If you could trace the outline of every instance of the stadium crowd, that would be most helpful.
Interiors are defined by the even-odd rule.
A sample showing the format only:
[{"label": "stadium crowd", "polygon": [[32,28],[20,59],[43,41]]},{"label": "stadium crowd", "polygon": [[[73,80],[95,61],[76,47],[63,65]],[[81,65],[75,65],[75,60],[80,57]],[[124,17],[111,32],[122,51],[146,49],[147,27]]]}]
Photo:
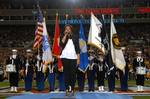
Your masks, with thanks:
[{"label": "stadium crowd", "polygon": [[[33,26],[19,26],[19,29],[18,26],[8,26],[6,27],[0,27],[1,31],[0,32],[0,46],[1,48],[6,47],[24,47],[30,44],[30,46],[34,38],[35,32],[35,27]],[[125,24],[119,25],[121,24],[116,24],[118,35],[119,35],[122,46],[126,46],[130,45],[137,46],[135,45],[142,46],[149,46],[150,44],[150,38],[149,40],[150,35],[150,31],[149,24]],[[52,30],[55,30],[50,28],[52,27],[48,28],[48,33],[49,33],[51,38],[53,39],[53,35],[54,31]],[[88,31],[89,26],[87,25],[85,25],[85,34],[87,38],[88,33],[89,29]],[[77,25],[75,32],[76,31],[77,36],[78,34],[79,28]],[[109,28],[107,28],[107,32],[109,33]],[[143,27],[144,25],[144,29]]]}]

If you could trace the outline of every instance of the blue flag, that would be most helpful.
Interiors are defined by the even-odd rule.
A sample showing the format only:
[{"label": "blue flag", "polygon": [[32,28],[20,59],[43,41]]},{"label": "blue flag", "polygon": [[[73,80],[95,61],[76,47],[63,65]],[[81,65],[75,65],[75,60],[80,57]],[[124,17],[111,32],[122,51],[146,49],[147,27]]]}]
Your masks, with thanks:
[{"label": "blue flag", "polygon": [[88,66],[88,60],[87,47],[86,41],[84,33],[83,24],[82,26],[82,21],[80,21],[80,25],[79,38],[80,54],[80,59],[79,70],[80,70],[84,72],[85,72]]}]

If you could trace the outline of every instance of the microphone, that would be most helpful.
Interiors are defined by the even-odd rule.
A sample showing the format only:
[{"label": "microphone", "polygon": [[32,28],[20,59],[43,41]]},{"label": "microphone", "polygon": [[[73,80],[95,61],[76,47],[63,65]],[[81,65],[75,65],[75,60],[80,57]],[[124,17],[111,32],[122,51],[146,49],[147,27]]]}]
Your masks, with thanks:
[{"label": "microphone", "polygon": [[70,32],[64,32],[65,35],[67,35],[67,37],[71,37],[72,35],[72,33]]},{"label": "microphone", "polygon": [[71,37],[71,35],[72,35],[69,31],[67,35],[69,36],[67,37]]}]

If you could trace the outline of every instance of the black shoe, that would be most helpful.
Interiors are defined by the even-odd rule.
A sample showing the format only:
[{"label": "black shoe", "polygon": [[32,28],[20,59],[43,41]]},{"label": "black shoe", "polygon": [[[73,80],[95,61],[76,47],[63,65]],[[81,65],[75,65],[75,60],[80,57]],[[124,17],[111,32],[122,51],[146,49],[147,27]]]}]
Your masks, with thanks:
[{"label": "black shoe", "polygon": [[25,90],[26,92],[30,92],[32,90],[28,89],[30,90]]},{"label": "black shoe", "polygon": [[90,92],[91,92],[91,89],[87,90]]},{"label": "black shoe", "polygon": [[79,89],[79,92],[83,92],[85,90],[83,89]]},{"label": "black shoe", "polygon": [[127,90],[120,90],[123,92],[127,92]]},{"label": "black shoe", "polygon": [[90,89],[87,91],[91,92],[94,92],[94,89]]}]

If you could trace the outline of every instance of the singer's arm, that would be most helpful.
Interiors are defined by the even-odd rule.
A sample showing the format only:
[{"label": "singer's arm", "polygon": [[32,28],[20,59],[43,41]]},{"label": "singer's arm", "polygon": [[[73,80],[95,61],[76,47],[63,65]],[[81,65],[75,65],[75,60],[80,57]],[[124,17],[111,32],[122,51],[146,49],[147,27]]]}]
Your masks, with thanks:
[{"label": "singer's arm", "polygon": [[62,43],[64,44],[66,40],[67,36],[67,34],[65,33],[62,39]]},{"label": "singer's arm", "polygon": [[60,38],[60,46],[62,51],[65,46],[67,42],[67,38],[68,38],[66,33],[64,33]]}]

